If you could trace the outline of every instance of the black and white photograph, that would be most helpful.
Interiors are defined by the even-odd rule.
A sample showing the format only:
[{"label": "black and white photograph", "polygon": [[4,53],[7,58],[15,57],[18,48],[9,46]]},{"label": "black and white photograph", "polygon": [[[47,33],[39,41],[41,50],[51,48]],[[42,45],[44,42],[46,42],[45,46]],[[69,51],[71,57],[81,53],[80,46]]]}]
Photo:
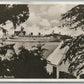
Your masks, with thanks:
[{"label": "black and white photograph", "polygon": [[58,2],[60,3],[53,2],[51,3],[47,2],[43,3],[39,2],[19,3],[1,3],[0,1],[0,79],[46,79],[50,80],[55,79],[83,79],[84,77],[84,29],[84,3],[64,3]]}]

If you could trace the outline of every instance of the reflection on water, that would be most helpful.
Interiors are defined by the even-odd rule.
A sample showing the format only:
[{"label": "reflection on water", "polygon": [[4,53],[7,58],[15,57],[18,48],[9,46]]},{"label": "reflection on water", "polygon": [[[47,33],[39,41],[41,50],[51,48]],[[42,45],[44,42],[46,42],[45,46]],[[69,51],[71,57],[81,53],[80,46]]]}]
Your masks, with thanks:
[{"label": "reflection on water", "polygon": [[[22,46],[24,46],[26,49],[31,50],[32,50],[32,46],[37,46],[35,45],[39,44],[39,42],[21,42],[22,41],[18,42],[9,42],[5,41],[7,42],[4,41],[4,44],[10,44],[14,43],[16,45],[14,47],[17,54],[18,50],[18,48]],[[42,44],[44,44],[43,48],[48,49],[48,50],[44,52],[44,56],[48,57],[57,47],[60,43],[61,42],[40,42]]]},{"label": "reflection on water", "polygon": [[[44,56],[47,58],[57,47],[60,43],[58,42],[40,42],[40,43],[45,45],[42,47],[49,50],[44,52]],[[15,47],[14,45],[15,51],[18,55],[19,51],[19,49],[18,48],[22,46],[24,46],[26,49],[31,50],[32,50],[32,46],[37,46],[35,45],[39,44],[39,42],[15,42]],[[49,75],[52,71],[52,66],[48,65],[50,66],[47,65],[46,69],[49,73]],[[7,42],[5,42],[8,44],[11,44]],[[11,43],[13,43],[12,41]]]},{"label": "reflection on water", "polygon": [[[46,57],[50,55],[48,54],[51,54],[55,48],[59,45],[59,42],[41,42],[41,44],[46,44],[42,47],[48,49],[48,51],[44,52],[44,56],[46,56]],[[21,46],[23,46],[27,49],[31,50],[33,45],[34,46],[35,46],[39,43],[37,42],[16,42],[15,45],[15,49],[17,53],[17,49]]]},{"label": "reflection on water", "polygon": [[[60,43],[58,42],[41,42],[41,44],[46,44],[42,47],[48,49],[48,51],[44,52],[44,56],[47,58],[57,47]],[[15,46],[14,46],[16,54],[17,52],[18,54],[19,50],[18,48],[22,46],[24,46],[26,49],[31,50],[32,48],[32,46],[36,46],[39,42],[15,42]],[[67,69],[68,65],[66,64],[61,64],[63,65],[59,66],[59,71],[64,71],[68,72]],[[52,65],[47,64],[46,69],[50,75],[52,73],[53,69]],[[7,41],[6,43],[8,44]],[[12,41],[12,43],[13,43],[13,42]],[[10,43],[9,42],[9,44],[10,44]]]}]

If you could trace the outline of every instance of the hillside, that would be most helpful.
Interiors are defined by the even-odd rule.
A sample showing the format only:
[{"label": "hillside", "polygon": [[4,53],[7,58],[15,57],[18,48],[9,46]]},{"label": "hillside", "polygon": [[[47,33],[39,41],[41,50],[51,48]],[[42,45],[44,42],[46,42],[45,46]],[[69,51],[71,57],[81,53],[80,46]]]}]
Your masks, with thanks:
[{"label": "hillside", "polygon": [[47,34],[44,36],[52,36],[60,40],[63,40],[72,39],[72,37],[67,35],[63,35],[56,33],[52,34]]}]

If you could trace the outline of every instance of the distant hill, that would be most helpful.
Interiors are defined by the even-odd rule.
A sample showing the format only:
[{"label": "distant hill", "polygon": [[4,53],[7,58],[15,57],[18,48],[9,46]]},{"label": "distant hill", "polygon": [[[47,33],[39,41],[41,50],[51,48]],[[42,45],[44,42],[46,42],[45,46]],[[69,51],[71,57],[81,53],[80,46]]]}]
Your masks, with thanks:
[{"label": "distant hill", "polygon": [[56,33],[52,34],[47,34],[44,36],[52,36],[56,38],[61,40],[72,39],[72,37],[68,35],[63,35]]}]

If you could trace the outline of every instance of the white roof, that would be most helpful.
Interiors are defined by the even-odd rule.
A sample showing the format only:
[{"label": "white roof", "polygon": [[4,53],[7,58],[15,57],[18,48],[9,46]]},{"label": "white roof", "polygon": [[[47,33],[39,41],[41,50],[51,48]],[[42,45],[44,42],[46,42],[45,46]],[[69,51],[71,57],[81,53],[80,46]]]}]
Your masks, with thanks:
[{"label": "white roof", "polygon": [[47,60],[51,62],[51,64],[55,65],[59,65],[59,64],[63,58],[69,47],[68,46],[62,49],[60,49],[60,48],[63,43],[63,40],[56,49],[48,56]]}]

